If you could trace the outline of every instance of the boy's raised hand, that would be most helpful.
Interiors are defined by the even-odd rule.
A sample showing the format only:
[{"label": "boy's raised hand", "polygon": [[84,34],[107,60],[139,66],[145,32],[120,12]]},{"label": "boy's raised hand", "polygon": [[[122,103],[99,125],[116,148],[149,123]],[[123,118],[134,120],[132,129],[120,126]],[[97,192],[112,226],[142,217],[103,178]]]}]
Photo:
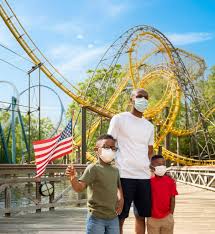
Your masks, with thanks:
[{"label": "boy's raised hand", "polygon": [[73,164],[71,163],[67,168],[65,174],[67,176],[71,178],[72,180],[75,176],[76,178],[77,171],[76,173],[76,169],[75,169]]}]

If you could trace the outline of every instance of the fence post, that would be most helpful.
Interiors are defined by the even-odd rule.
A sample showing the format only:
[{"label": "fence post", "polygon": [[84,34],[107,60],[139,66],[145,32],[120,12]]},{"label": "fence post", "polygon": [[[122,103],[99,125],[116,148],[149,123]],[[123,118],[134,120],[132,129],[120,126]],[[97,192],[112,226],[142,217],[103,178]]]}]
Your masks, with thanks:
[{"label": "fence post", "polygon": [[[10,209],[11,207],[11,190],[9,186],[8,185],[5,189],[5,209]],[[6,212],[5,215],[5,217],[10,217],[11,215],[11,213],[10,212]]]},{"label": "fence post", "polygon": [[[41,195],[39,191],[39,190],[41,183],[40,181],[36,181],[36,198],[39,202],[40,204],[41,202]],[[41,209],[36,209],[36,213],[40,213],[41,211]]]},{"label": "fence post", "polygon": [[[54,200],[55,194],[54,196],[55,192],[54,181],[50,181],[50,185],[51,183],[53,187],[53,192],[49,197],[49,203],[52,203]],[[54,211],[55,207],[54,206],[52,207],[49,208],[50,211]],[[54,177],[54,173],[49,173],[49,177]]]}]

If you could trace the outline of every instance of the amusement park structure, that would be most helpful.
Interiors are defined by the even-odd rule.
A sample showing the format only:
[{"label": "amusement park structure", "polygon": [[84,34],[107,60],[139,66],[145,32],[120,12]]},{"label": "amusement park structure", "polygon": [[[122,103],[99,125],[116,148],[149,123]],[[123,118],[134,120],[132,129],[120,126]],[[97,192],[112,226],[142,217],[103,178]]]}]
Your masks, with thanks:
[{"label": "amusement park structure", "polygon": [[[8,28],[23,49],[35,65],[40,66],[40,70],[58,87],[67,95],[80,105],[82,109],[82,117],[86,116],[86,110],[88,110],[88,123],[85,127],[87,140],[91,138],[102,123],[102,119],[110,119],[113,115],[128,109],[130,96],[128,92],[132,89],[143,88],[149,91],[156,87],[160,92],[155,97],[151,96],[149,106],[143,116],[153,122],[156,127],[155,145],[154,146],[156,150],[161,149],[161,146],[165,140],[167,141],[170,134],[176,138],[178,143],[178,138],[188,138],[192,147],[189,157],[180,155],[180,152],[172,152],[166,147],[162,146],[162,153],[165,158],[182,165],[215,165],[215,141],[211,135],[211,129],[214,128],[214,115],[215,107],[209,107],[197,85],[197,80],[202,77],[206,68],[204,60],[195,55],[174,47],[167,37],[153,27],[142,25],[134,27],[124,33],[110,46],[102,57],[88,82],[87,86],[84,90],[80,90],[69,80],[64,77],[49,61],[33,41],[6,0],[0,6],[0,15]],[[82,146],[82,152],[85,142],[84,133],[82,136],[76,135],[74,141],[77,146]],[[105,71],[102,79],[96,79],[97,71]],[[121,73],[116,79],[115,72],[121,65]],[[91,153],[87,152],[86,156],[89,161],[94,159]]]}]

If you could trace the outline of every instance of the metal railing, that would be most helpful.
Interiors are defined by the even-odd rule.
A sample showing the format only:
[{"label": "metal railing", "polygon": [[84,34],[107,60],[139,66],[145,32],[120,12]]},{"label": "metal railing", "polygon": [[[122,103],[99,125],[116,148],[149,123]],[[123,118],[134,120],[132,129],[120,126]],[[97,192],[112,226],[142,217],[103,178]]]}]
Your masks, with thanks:
[{"label": "metal railing", "polygon": [[[0,214],[9,217],[12,213],[21,212],[40,212],[44,208],[51,210],[54,210],[55,207],[76,205],[79,206],[82,204],[86,204],[86,199],[81,199],[81,197],[78,193],[75,199],[70,200],[70,199],[62,201],[62,199],[72,188],[69,182],[64,189],[57,194],[55,190],[55,184],[61,182],[65,182],[69,179],[64,175],[67,164],[52,164],[47,166],[46,173],[42,178],[34,178],[35,174],[35,165],[20,165],[2,164],[0,167],[0,194],[3,199],[3,206],[0,210]],[[49,182],[54,187],[54,192],[48,197],[46,199],[42,197],[39,191],[40,185],[45,182]],[[12,204],[12,198],[15,195],[19,196],[20,199],[29,200],[29,205],[25,206],[22,203],[17,205]],[[76,164],[78,165],[74,165],[78,173],[82,173],[86,166],[87,165]]]},{"label": "metal railing", "polygon": [[215,191],[215,168],[214,166],[202,167],[194,166],[196,167],[189,166],[186,166],[182,167],[170,167],[168,170],[172,177],[176,179],[179,182],[185,183],[186,184],[191,185],[205,189],[213,191]]}]

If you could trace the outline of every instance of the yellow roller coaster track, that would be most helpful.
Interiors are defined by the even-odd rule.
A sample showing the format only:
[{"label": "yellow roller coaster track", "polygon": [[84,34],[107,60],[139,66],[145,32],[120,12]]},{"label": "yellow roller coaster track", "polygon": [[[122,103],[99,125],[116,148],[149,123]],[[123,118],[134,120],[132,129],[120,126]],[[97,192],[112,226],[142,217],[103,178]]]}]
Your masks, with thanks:
[{"label": "yellow roller coaster track", "polygon": [[[0,3],[0,15],[11,32],[20,45],[31,59],[35,65],[41,64],[41,69],[46,76],[58,87],[64,91],[70,97],[81,105],[98,114],[105,117],[110,118],[116,113],[115,111],[110,109],[128,83],[131,79],[134,88],[139,87],[145,87],[152,80],[162,76],[166,78],[167,82],[167,93],[166,97],[161,99],[159,103],[152,108],[147,110],[144,114],[146,118],[156,118],[156,115],[160,112],[170,103],[170,108],[169,113],[166,119],[162,124],[160,133],[156,140],[155,147],[156,148],[160,145],[166,135],[170,132],[178,136],[185,136],[193,133],[196,129],[201,127],[201,123],[199,121],[194,128],[186,130],[178,129],[174,129],[173,125],[180,108],[181,89],[172,71],[164,67],[150,72],[142,77],[140,77],[136,67],[139,66],[153,54],[157,53],[158,51],[166,53],[170,64],[174,64],[171,51],[169,47],[162,38],[152,32],[141,32],[138,36],[133,39],[129,51],[128,49],[129,59],[129,63],[130,69],[124,68],[125,74],[119,83],[114,93],[109,100],[106,105],[102,106],[87,97],[69,81],[53,66],[39,49],[30,37],[20,22],[12,9],[6,0],[5,0],[6,8]],[[132,53],[135,51],[135,47],[140,40],[150,40],[153,38],[159,42],[159,48],[144,56],[143,57],[141,62],[133,62]],[[166,158],[184,165],[215,165],[215,160],[198,160],[185,157],[176,154],[163,148],[163,153]],[[179,53],[190,57],[200,65],[200,68],[196,75],[196,77],[203,73],[205,67],[204,60],[199,59],[199,57],[185,51],[177,49]],[[87,133],[90,137],[96,130],[100,123],[100,119],[97,119]],[[87,158],[90,160],[94,160],[91,154],[87,152]],[[214,108],[205,115],[208,117],[213,113],[215,108]],[[76,139],[76,143],[80,146],[81,138]],[[149,38],[144,38],[146,36]]]},{"label": "yellow roller coaster track", "polygon": [[[134,74],[137,74],[138,79],[139,81],[139,76],[137,73],[139,73],[132,70],[136,69],[137,70],[141,64],[142,65],[149,58],[153,55],[160,52],[164,53],[166,52],[165,47],[164,47],[153,41],[153,44],[157,47],[152,52],[147,54],[138,62],[132,61],[132,55],[135,51],[134,46],[137,46],[137,42],[141,43],[139,42],[146,40],[141,38],[137,36],[133,41],[132,46],[129,51],[129,57],[130,55],[129,61],[131,73],[133,84],[135,81]],[[170,92],[171,90],[172,89],[167,90],[169,91],[167,95],[164,95],[163,99],[155,106],[150,110],[146,110],[144,114],[145,117],[154,120],[154,123],[156,123],[156,119],[153,118],[155,118],[159,112],[161,112],[167,105],[171,97],[175,95],[176,94]],[[203,59],[193,54],[178,48],[177,49],[177,50],[181,56],[188,57],[192,59],[198,66],[198,69],[195,70],[195,74],[191,74],[191,78],[194,79],[198,78],[199,76],[203,75],[204,71],[205,71],[206,67],[205,63]],[[144,87],[144,88],[153,80],[158,76],[158,77],[163,75],[164,77],[168,78],[168,76],[173,76],[173,74],[169,75],[166,71],[168,69],[164,66],[158,66],[160,67],[156,67],[155,71],[151,72],[150,67],[148,74],[145,74],[140,83],[138,87]],[[195,126],[189,129],[178,129],[173,126],[167,128],[173,135],[178,136],[187,136],[192,134],[202,126],[201,121],[200,120]],[[214,113],[215,109],[215,108],[212,108],[212,109],[208,111],[209,112],[205,114],[205,118],[207,118]],[[160,122],[161,125],[163,125],[163,122]],[[170,55],[168,51],[167,56]],[[174,118],[177,116],[173,116]],[[172,61],[171,58],[170,61]],[[177,114],[176,111],[175,114]],[[162,138],[164,137],[163,135]]]},{"label": "yellow roller coaster track", "polygon": [[[1,4],[0,7],[0,14],[5,23],[15,38],[27,54],[31,59],[35,65],[37,65],[41,64],[40,68],[43,73],[57,86],[61,89],[69,96],[74,100],[83,106],[84,106],[93,111],[103,116],[108,117],[110,118],[113,114],[109,111],[105,109],[97,104],[95,104],[93,100],[89,100],[89,98],[86,100],[85,96],[81,96],[81,92],[76,88],[52,65],[35,44],[21,24],[17,17],[7,2],[8,1],[5,1],[11,12],[11,16],[8,16],[8,15]],[[19,32],[12,20],[13,16],[16,20],[16,21],[20,27],[20,31],[22,31],[23,32]],[[29,40],[33,46],[31,48],[24,38],[25,35]],[[45,60],[49,66],[49,68],[41,61]],[[80,95],[76,94],[69,89],[76,90]],[[56,76],[58,75],[63,81],[59,81]],[[38,55],[36,55],[36,52],[38,52]]]}]

